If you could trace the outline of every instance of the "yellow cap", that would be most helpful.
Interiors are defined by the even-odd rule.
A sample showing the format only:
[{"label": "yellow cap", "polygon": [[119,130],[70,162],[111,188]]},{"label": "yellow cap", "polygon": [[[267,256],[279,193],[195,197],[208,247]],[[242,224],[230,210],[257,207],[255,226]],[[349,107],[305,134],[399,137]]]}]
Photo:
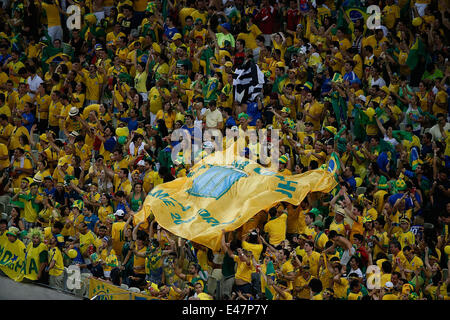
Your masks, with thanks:
[{"label": "yellow cap", "polygon": [[180,33],[175,33],[173,37],[172,38],[173,42],[174,41],[178,39],[182,39],[182,37]]},{"label": "yellow cap", "polygon": [[144,130],[141,128],[139,128],[135,130],[135,134],[144,135]]},{"label": "yellow cap", "polygon": [[49,141],[46,133],[44,133],[40,135],[39,138],[41,140],[48,143]]}]

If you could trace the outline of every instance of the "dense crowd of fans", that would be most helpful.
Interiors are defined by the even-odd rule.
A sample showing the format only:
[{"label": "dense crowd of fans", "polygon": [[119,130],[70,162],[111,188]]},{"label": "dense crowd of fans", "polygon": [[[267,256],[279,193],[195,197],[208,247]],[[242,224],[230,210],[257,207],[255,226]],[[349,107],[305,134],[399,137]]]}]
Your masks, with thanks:
[{"label": "dense crowd of fans", "polygon": [[[448,272],[450,204],[450,152],[448,39],[450,10],[446,1],[424,0],[314,0],[280,1],[258,0],[133,0],[4,0],[0,20],[0,206],[4,211],[0,226],[1,237],[24,243],[28,257],[35,257],[36,267],[23,280],[65,289],[65,267],[76,264],[82,272],[127,287],[135,287],[159,299],[389,300],[448,300]],[[200,148],[171,157],[172,150],[179,142],[170,133],[181,128],[194,136],[194,131],[211,129],[238,135],[257,129],[280,131],[279,171],[286,176],[327,166],[331,157],[336,157],[338,187],[330,194],[312,193],[297,206],[283,202],[256,215],[236,231],[222,234],[222,250],[217,252],[169,233],[150,216],[146,231],[132,217],[141,210],[146,196],[155,186],[187,175],[192,166],[187,159],[196,160],[221,148],[211,141],[200,141]],[[236,96],[236,69],[256,68],[264,74],[264,86],[254,100],[240,101]],[[377,4],[381,12],[380,26],[370,27],[366,8]],[[70,5],[79,5],[81,26],[74,30],[66,22],[78,17],[66,11]],[[258,155],[262,146],[248,142],[241,155]]]}]

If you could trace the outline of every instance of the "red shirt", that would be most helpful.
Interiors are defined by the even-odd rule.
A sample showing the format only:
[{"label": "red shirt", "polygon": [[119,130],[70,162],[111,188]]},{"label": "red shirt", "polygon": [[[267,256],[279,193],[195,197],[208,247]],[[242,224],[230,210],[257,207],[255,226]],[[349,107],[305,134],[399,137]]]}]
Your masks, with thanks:
[{"label": "red shirt", "polygon": [[288,9],[287,14],[287,29],[292,31],[296,31],[296,28],[298,24],[300,15],[299,14],[299,10],[297,9]]},{"label": "red shirt", "polygon": [[269,7],[265,7],[261,9],[255,17],[256,21],[258,21],[258,26],[263,34],[271,34],[275,31],[273,30],[274,26],[274,18],[276,14],[276,10],[274,7],[270,6]]}]

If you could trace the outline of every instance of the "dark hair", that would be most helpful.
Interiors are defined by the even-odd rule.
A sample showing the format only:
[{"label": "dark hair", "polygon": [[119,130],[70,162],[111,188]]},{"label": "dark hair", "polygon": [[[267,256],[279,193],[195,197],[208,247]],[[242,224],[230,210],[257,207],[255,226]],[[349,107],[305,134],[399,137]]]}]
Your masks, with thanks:
[{"label": "dark hair", "polygon": [[337,234],[336,230],[331,230],[328,235],[329,240],[330,239],[334,239],[337,235],[338,237],[338,232]]},{"label": "dark hair", "polygon": [[317,293],[322,291],[323,290],[323,286],[321,280],[314,278],[312,278],[309,283],[308,286],[312,291]]},{"label": "dark hair", "polygon": [[384,261],[382,264],[381,268],[383,272],[383,273],[387,273],[388,274],[392,272],[392,265],[390,261]]},{"label": "dark hair", "polygon": [[64,228],[64,224],[58,221],[56,221],[53,225],[53,227],[58,229],[61,230]]},{"label": "dark hair", "polygon": [[357,287],[360,283],[358,279],[355,279],[351,281],[349,285],[350,290],[352,290]]}]

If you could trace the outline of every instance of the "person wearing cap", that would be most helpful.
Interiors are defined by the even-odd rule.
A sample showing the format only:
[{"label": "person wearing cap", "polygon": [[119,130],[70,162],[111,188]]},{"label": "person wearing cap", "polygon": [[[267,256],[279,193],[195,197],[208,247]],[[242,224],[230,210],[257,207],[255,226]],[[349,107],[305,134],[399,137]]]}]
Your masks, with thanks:
[{"label": "person wearing cap", "polygon": [[[63,111],[62,114],[62,119],[61,124],[60,126],[62,131],[65,135],[67,138],[70,134],[70,132],[75,131],[80,132],[82,128],[81,120],[79,116],[79,112],[78,108],[70,105],[71,104],[66,104],[63,102],[63,106],[65,107],[65,112],[69,111],[68,112],[66,116]],[[64,101],[68,97],[63,95],[61,100]]]},{"label": "person wearing cap", "polygon": [[383,297],[382,295],[382,300],[399,300],[398,296],[394,293],[394,286],[392,282],[391,281],[387,281],[389,282],[386,282],[384,287],[383,287],[382,291]]},{"label": "person wearing cap", "polygon": [[111,280],[111,276],[115,273],[111,271],[119,267],[119,261],[115,251],[112,246],[112,238],[106,236],[101,239],[101,245],[97,249],[97,253],[100,257],[104,272],[104,275],[107,280]]},{"label": "person wearing cap", "polygon": [[125,238],[123,233],[124,227],[126,223],[124,219],[126,212],[122,209],[118,209],[114,214],[115,218],[116,216],[116,221],[112,224],[111,231],[112,247],[115,251],[116,254],[119,258],[120,259],[122,255],[122,248],[125,242]]}]

